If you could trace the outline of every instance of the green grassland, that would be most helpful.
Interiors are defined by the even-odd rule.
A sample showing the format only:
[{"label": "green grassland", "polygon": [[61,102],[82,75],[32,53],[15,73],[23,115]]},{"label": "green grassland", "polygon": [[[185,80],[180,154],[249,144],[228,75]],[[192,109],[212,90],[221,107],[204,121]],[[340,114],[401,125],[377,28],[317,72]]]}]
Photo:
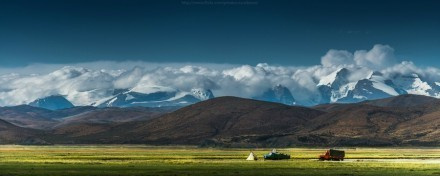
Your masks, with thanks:
[{"label": "green grassland", "polygon": [[440,148],[346,148],[346,158],[345,162],[329,161],[319,161],[315,158],[326,149],[289,148],[285,149],[278,149],[278,151],[290,154],[293,158],[289,160],[272,161],[263,160],[261,155],[268,153],[271,149],[253,149],[254,153],[261,159],[257,161],[245,161],[250,149],[222,149],[200,148],[188,146],[164,147],[135,145],[61,146],[27,146],[5,145],[0,147],[0,175],[10,176],[15,175],[98,175],[440,175]]}]

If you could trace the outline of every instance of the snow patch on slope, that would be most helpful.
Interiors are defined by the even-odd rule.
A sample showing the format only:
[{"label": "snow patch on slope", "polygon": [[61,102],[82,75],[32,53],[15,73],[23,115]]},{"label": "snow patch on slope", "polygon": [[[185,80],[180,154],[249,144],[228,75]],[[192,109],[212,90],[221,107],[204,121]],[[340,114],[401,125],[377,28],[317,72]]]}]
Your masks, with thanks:
[{"label": "snow patch on slope", "polygon": [[410,94],[414,94],[421,95],[430,96],[430,93],[429,93],[432,88],[427,82],[421,80],[419,76],[417,74],[413,73],[414,74],[406,75],[400,75],[396,77],[393,81],[397,86],[401,87],[405,90]]},{"label": "snow patch on slope", "polygon": [[336,81],[338,73],[344,68],[341,68],[337,70],[328,75],[323,77],[323,79],[322,77],[317,85],[318,86],[324,85],[325,86],[330,86]]},{"label": "snow patch on slope", "polygon": [[141,85],[143,84],[139,85],[130,90],[133,92],[137,92],[147,94],[158,92],[172,92],[176,91],[176,90],[170,87],[161,86],[155,85],[151,86],[147,85]]},{"label": "snow patch on slope", "polygon": [[399,95],[399,93],[393,88],[386,84],[385,83],[386,79],[382,76],[377,75],[373,74],[372,73],[370,80],[372,81],[373,87],[386,93],[390,95],[395,96]]}]

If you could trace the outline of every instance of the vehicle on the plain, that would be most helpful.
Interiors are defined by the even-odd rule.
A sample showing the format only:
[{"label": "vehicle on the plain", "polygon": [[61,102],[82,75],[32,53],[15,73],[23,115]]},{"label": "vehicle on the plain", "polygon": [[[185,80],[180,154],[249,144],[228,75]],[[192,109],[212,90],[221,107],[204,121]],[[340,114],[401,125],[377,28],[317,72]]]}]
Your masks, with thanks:
[{"label": "vehicle on the plain", "polygon": [[325,154],[319,156],[319,160],[330,160],[339,161],[343,161],[345,156],[345,151],[339,150],[330,149],[328,150],[324,153]]},{"label": "vehicle on the plain", "polygon": [[266,159],[269,160],[275,160],[290,159],[290,155],[282,153],[277,152],[276,149],[274,149],[269,153],[264,155],[263,157],[266,161]]}]

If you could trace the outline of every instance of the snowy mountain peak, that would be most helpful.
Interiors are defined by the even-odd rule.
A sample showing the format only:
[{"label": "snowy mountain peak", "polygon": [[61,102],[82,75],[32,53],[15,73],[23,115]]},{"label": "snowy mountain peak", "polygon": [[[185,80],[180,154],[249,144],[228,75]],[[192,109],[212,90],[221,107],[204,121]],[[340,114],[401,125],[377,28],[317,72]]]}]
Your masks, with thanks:
[{"label": "snowy mountain peak", "polygon": [[355,88],[356,82],[349,82],[348,77],[350,76],[350,72],[349,70],[345,68],[341,68],[320,80],[319,84],[317,85],[321,95],[322,96],[321,103],[336,102],[340,99],[346,97],[349,91],[353,90]]},{"label": "snowy mountain peak", "polygon": [[433,88],[425,81],[420,78],[418,74],[414,73],[406,75],[398,75],[394,77],[393,82],[396,86],[400,87],[405,90],[410,94],[424,95],[428,96],[432,96],[430,92]]},{"label": "snowy mountain peak", "polygon": [[74,105],[63,96],[59,95],[54,95],[38,99],[28,104],[31,106],[43,108],[47,109],[52,110],[64,109],[74,107]]},{"label": "snowy mountain peak", "polygon": [[192,89],[191,90],[191,94],[200,100],[207,100],[213,98],[214,98],[214,96],[211,90],[207,89],[208,90],[199,88],[194,88]]},{"label": "snowy mountain peak", "polygon": [[[338,81],[338,72],[334,72],[329,76],[335,76],[335,78],[331,84],[322,85],[319,89],[324,100],[324,101],[349,103],[382,98],[404,94],[414,94],[438,97],[439,95],[436,89],[436,84],[425,81],[418,74],[414,73],[402,75],[396,75],[391,78],[385,77],[383,73],[374,70],[367,79],[362,79],[353,84],[353,82],[345,84],[334,84]],[[344,83],[343,81],[339,81],[340,82]]]},{"label": "snowy mountain peak", "polygon": [[[35,74],[29,75],[17,74],[0,75],[0,105],[4,106],[28,103],[40,98],[41,100],[33,102],[36,106],[53,100],[44,96],[55,94],[61,94],[72,104],[80,106],[117,106],[121,107],[132,106],[182,106],[214,97],[212,90],[200,89],[207,87],[216,89],[216,94],[223,96],[239,96],[245,98],[252,98],[289,104],[314,105],[323,103],[342,102],[354,102],[405,94],[414,94],[430,96],[440,98],[440,79],[439,74],[432,74],[436,70],[426,69],[417,69],[406,63],[382,70],[353,65],[346,65],[345,68],[325,67],[316,66],[309,69],[280,67],[275,67],[265,64],[260,64],[254,67],[248,65],[240,67],[220,70],[191,66],[176,68],[171,67],[152,69],[137,67],[124,71],[100,70],[94,70],[78,67],[65,67],[43,75]],[[290,86],[287,88],[276,83],[282,83]]]},{"label": "snowy mountain peak", "polygon": [[347,78],[349,74],[349,70],[345,68],[341,68],[333,72],[327,76],[323,77],[319,82],[317,86],[321,86],[323,85],[333,87],[338,87],[344,84],[348,83]]},{"label": "snowy mountain peak", "polygon": [[272,87],[274,88],[269,89],[262,94],[261,96],[255,97],[255,99],[266,101],[268,101],[280,103],[288,105],[292,105],[296,104],[296,102],[290,91],[287,87],[281,86],[283,85],[277,84],[279,85]]},{"label": "snowy mountain peak", "polygon": [[158,86],[153,87],[144,87],[142,90],[145,92],[139,92],[133,91],[137,89],[130,90],[122,89],[117,89],[113,91],[113,97],[108,98],[93,105],[101,107],[126,107],[139,106],[150,107],[173,106],[183,106],[191,104],[212,98],[215,98],[211,90],[199,89],[192,89],[190,92],[177,90],[166,87]]}]

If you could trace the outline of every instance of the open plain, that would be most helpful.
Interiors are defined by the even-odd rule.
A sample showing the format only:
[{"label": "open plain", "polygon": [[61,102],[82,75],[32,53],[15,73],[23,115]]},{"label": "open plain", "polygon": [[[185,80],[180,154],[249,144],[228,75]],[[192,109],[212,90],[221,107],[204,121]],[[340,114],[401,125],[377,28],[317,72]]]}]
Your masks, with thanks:
[{"label": "open plain", "polygon": [[36,146],[2,145],[0,149],[0,175],[67,175],[194,175],[440,175],[440,148],[338,148],[346,151],[346,158],[343,162],[333,161],[318,161],[317,156],[326,150],[322,148],[288,148],[278,149],[279,152],[290,154],[292,158],[288,160],[271,161],[262,159],[263,154],[267,153],[271,150],[266,148],[251,149],[259,157],[257,161],[245,161],[250,149],[218,148],[200,148],[192,146],[156,146],[134,145],[74,145]]}]

